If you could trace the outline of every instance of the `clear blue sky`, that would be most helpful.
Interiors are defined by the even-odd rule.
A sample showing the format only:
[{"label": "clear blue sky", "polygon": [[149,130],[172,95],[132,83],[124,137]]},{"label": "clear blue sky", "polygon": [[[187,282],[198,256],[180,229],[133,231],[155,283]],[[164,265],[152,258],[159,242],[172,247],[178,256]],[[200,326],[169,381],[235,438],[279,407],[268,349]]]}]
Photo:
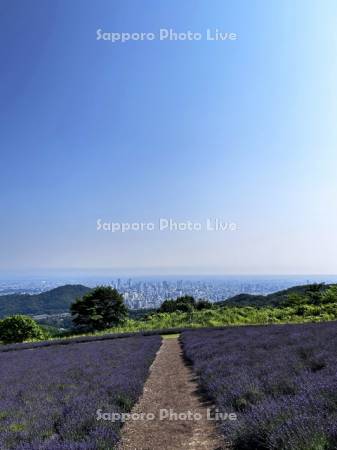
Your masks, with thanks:
[{"label": "clear blue sky", "polygon": [[[0,271],[72,268],[132,268],[154,273],[316,273],[337,273],[337,119],[337,32],[336,28],[337,4],[335,0],[234,1],[200,1],[62,0],[0,0],[0,132],[1,174]],[[170,233],[157,232],[116,234],[97,232],[96,221],[156,221],[161,217],[199,221],[217,217],[238,223],[239,231],[216,233],[204,232]],[[98,28],[113,32],[157,32],[161,28],[205,33],[208,28],[237,33],[238,40],[230,42],[212,42],[205,40],[189,42],[156,41],[119,43],[96,41],[96,32]]]}]

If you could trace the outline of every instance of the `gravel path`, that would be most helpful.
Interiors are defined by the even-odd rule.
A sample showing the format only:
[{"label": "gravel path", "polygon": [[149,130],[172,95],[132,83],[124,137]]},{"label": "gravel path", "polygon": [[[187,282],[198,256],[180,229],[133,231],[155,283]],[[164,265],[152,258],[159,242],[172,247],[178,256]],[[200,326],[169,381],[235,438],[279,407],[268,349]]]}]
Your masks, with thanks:
[{"label": "gravel path", "polygon": [[[131,413],[154,414],[154,420],[140,420],[128,421],[123,428],[120,450],[210,450],[221,449],[223,444],[215,430],[214,422],[207,420],[207,405],[203,404],[197,394],[197,385],[193,379],[193,374],[182,358],[182,351],[177,339],[164,339],[162,345],[152,366],[150,375],[145,385],[143,395]],[[189,410],[195,418],[191,420],[172,420],[177,417],[171,414],[171,420],[167,418],[160,420],[160,414],[166,414],[170,409],[175,414],[183,413],[187,415]]]}]

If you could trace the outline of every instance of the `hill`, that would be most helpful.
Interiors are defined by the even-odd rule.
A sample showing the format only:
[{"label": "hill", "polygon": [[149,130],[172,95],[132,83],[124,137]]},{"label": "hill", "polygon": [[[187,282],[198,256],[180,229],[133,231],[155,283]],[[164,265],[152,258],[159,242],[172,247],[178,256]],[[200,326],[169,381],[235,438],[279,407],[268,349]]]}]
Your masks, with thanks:
[{"label": "hill", "polygon": [[[287,299],[289,294],[294,294],[305,295],[310,288],[317,285],[302,285],[300,286],[296,286],[280,291],[271,294],[265,295],[240,294],[227,299],[227,300],[217,303],[217,305],[222,306],[262,306],[279,306]],[[328,289],[330,285],[322,285],[322,290]]]},{"label": "hill", "polygon": [[[0,296],[0,319],[4,317],[16,314],[41,315],[44,314],[57,314],[69,312],[69,308],[76,298],[81,297],[91,290],[90,288],[80,285],[65,285],[36,295],[20,294],[13,294]],[[303,285],[293,287],[267,295],[240,294],[223,301],[215,303],[218,306],[235,306],[276,307],[281,305],[287,298],[289,294],[297,294],[304,295],[310,288],[318,285]],[[139,320],[156,311],[154,310],[135,310],[131,311],[130,318]],[[324,290],[331,285],[322,285],[320,289]]]},{"label": "hill", "polygon": [[16,314],[26,314],[30,315],[49,314],[56,314],[70,311],[69,308],[76,298],[81,297],[85,294],[90,291],[90,288],[80,285],[66,285],[36,295],[20,294],[15,294],[0,296],[0,318]]}]

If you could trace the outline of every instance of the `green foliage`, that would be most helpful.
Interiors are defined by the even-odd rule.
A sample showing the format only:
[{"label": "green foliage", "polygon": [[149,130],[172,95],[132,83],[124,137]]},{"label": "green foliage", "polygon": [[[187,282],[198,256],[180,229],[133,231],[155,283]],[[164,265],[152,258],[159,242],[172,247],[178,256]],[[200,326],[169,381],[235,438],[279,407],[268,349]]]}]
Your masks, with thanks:
[{"label": "green foliage", "polygon": [[145,319],[149,316],[153,314],[157,311],[155,308],[150,308],[148,309],[129,309],[128,311],[128,315],[130,319],[135,319],[139,320],[141,319]]},{"label": "green foliage", "polygon": [[337,286],[334,285],[327,288],[323,283],[314,283],[316,284],[309,285],[306,290],[302,293],[288,293],[286,300],[281,304],[284,306],[296,307],[299,312],[305,310],[305,305],[319,305],[328,303],[332,303],[337,301]]},{"label": "green foliage", "polygon": [[213,308],[213,304],[209,301],[204,299],[199,299],[201,300],[198,300],[195,306],[195,309],[200,310],[211,309]]},{"label": "green foliage", "polygon": [[322,293],[321,298],[321,303],[325,304],[332,303],[337,303],[337,287],[335,284],[333,287],[332,285],[329,289]]},{"label": "green foliage", "polygon": [[187,296],[180,297],[175,300],[165,300],[160,307],[158,311],[160,313],[171,313],[177,311],[186,312],[190,312],[194,309],[196,302],[194,298],[194,297],[185,295]]},{"label": "green foliage", "polygon": [[[146,314],[137,314],[127,317],[127,311],[123,301],[123,297],[114,289],[103,287],[99,287],[89,293],[82,299],[76,301],[71,309],[74,322],[77,326],[76,333],[74,329],[70,334],[85,334],[89,333],[98,334],[131,332],[176,329],[208,327],[219,327],[237,325],[249,325],[268,324],[317,322],[337,320],[337,286],[330,286],[320,289],[320,304],[312,303],[318,290],[314,288],[309,290],[312,294],[307,295],[308,285],[306,289],[298,291],[287,292],[287,298],[282,294],[283,303],[278,306],[238,306],[225,303],[212,304],[206,301],[195,301],[193,297],[183,297],[179,299],[165,301],[162,308],[167,311],[146,311]],[[48,328],[49,335],[53,335],[53,330]]]},{"label": "green foliage", "polygon": [[320,304],[321,299],[324,292],[329,289],[330,286],[323,283],[313,283],[315,284],[307,285],[295,286],[288,289],[266,295],[262,295],[240,294],[219,303],[219,305],[224,306],[228,305],[235,306],[255,306],[264,307],[273,306],[277,307],[285,304],[291,295],[296,294],[307,299],[306,303]]},{"label": "green foliage", "polygon": [[128,332],[147,331],[161,329],[213,327],[218,327],[236,325],[249,325],[268,324],[291,323],[318,322],[333,320],[337,320],[337,303],[320,305],[302,304],[284,307],[275,307],[229,306],[221,307],[214,305],[212,309],[199,310],[194,310],[187,312],[178,311],[153,314],[145,320],[127,320],[122,326],[111,329],[110,332]]},{"label": "green foliage", "polygon": [[44,334],[45,338],[49,339],[50,338],[58,337],[62,334],[58,328],[48,325],[46,325],[39,323],[39,325],[42,330]]},{"label": "green foliage", "polygon": [[3,343],[7,344],[12,343],[18,343],[23,342],[28,340],[43,339],[45,336],[41,327],[31,318],[26,316],[20,315],[16,315],[11,317],[6,318],[0,321],[0,339]]},{"label": "green foliage", "polygon": [[286,306],[293,307],[307,304],[308,300],[306,296],[298,294],[299,293],[290,293],[287,297],[287,299],[283,302],[283,306],[288,307]]},{"label": "green foliage", "polygon": [[308,297],[308,303],[319,305],[321,303],[322,295],[324,291],[325,286],[324,283],[315,283],[311,285],[307,288],[306,294],[307,299]]},{"label": "green foliage", "polygon": [[162,304],[158,311],[160,313],[170,313],[180,311],[178,312],[183,312],[190,313],[194,310],[210,309],[213,307],[212,303],[207,300],[200,299],[197,302],[193,296],[184,295],[186,296],[179,297],[175,300],[165,300]]},{"label": "green foliage", "polygon": [[102,330],[113,326],[117,326],[124,322],[127,316],[127,309],[124,303],[123,297],[117,290],[110,287],[100,286],[87,294],[82,298],[75,301],[71,306],[71,312],[73,319],[73,321],[76,326],[89,331]]}]

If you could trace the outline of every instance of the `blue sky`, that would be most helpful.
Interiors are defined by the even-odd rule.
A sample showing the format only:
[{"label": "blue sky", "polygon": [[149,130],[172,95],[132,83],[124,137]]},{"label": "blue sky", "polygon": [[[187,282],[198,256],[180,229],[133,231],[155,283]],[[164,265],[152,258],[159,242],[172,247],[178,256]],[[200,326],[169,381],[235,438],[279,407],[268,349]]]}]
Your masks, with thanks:
[{"label": "blue sky", "polygon": [[[337,179],[336,174],[337,152],[337,31],[335,25],[337,6],[335,0],[235,1],[130,1],[2,0],[0,4],[0,132],[1,174],[0,271],[78,268],[119,268],[154,273],[266,274],[337,273]],[[98,217],[108,222],[157,222],[162,217],[182,221],[205,222],[207,218],[218,218],[238,224],[237,232],[165,232],[101,233],[95,228]],[[238,33],[238,40],[229,42],[193,41],[189,42],[155,41],[116,43],[95,40],[97,28],[109,32],[158,32],[160,28],[206,33],[207,29]]]}]

